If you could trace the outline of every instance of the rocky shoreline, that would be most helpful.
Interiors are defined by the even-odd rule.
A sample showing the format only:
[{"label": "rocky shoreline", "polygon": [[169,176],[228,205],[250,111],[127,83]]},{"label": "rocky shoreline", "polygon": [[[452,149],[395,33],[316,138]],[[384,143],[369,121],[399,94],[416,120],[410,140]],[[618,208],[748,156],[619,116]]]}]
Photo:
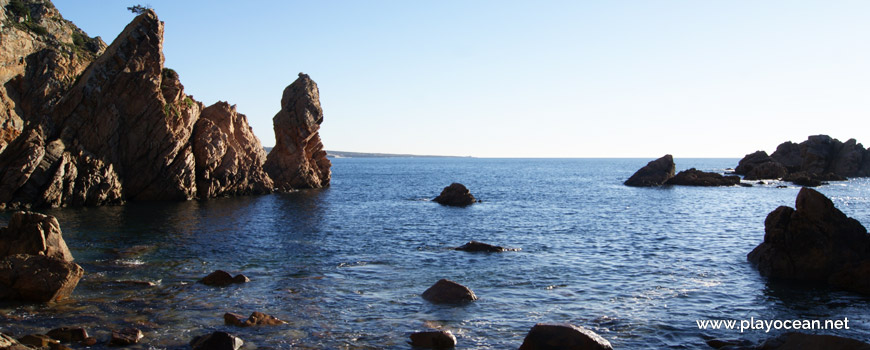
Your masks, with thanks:
[{"label": "rocky shoreline", "polygon": [[[163,66],[163,24],[152,10],[144,10],[107,47],[99,38],[91,39],[72,23],[65,20],[49,1],[29,0],[16,7],[4,4],[0,15],[4,52],[0,59],[3,69],[0,79],[0,122],[4,126],[0,131],[0,209],[14,210],[30,208],[113,205],[129,201],[184,200],[267,193],[329,186],[330,165],[317,131],[323,120],[317,85],[304,73],[284,90],[280,110],[273,120],[278,145],[268,156],[243,115],[225,101],[207,107],[185,92],[177,72]],[[20,20],[33,21],[31,26],[14,26]]]}]

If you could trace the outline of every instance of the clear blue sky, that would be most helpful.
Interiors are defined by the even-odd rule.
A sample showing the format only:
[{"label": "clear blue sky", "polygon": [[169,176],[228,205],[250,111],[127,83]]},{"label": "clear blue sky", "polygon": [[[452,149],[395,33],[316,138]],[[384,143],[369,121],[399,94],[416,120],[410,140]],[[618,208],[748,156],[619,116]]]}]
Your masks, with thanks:
[{"label": "clear blue sky", "polygon": [[187,93],[208,105],[223,99],[239,106],[266,147],[275,144],[271,119],[279,109],[282,90],[304,71],[319,84],[325,119],[320,133],[327,149],[347,151],[509,157],[658,157],[668,152],[677,157],[739,157],[759,149],[772,152],[781,141],[804,141],[808,135],[825,133],[844,141],[851,137],[870,146],[870,1],[696,1],[502,1],[152,1],[55,0],[63,16],[109,44],[134,16],[125,8],[139,3],[151,5],[165,24],[165,65],[178,71]]}]

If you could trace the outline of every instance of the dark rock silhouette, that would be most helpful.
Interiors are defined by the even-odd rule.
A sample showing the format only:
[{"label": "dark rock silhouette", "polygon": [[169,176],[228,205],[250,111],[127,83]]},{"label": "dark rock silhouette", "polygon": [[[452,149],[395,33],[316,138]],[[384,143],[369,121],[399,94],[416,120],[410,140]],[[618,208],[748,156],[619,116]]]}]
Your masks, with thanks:
[{"label": "dark rock silhouette", "polygon": [[249,282],[250,280],[248,277],[242,274],[238,274],[234,277],[226,271],[220,270],[216,270],[207,276],[198,281],[200,283],[211,286],[226,286],[232,284],[240,284]]},{"label": "dark rock silhouette", "polygon": [[666,182],[669,185],[696,186],[732,186],[741,184],[739,176],[724,176],[718,173],[706,172],[701,171],[694,168],[691,168],[680,172]]},{"label": "dark rock silhouette", "polygon": [[838,288],[870,295],[870,239],[865,228],[857,221],[848,217],[835,207],[832,201],[817,191],[804,187],[798,194],[794,209],[782,206],[770,213],[765,220],[765,232],[764,241],[747,255],[749,261],[756,265],[762,275],[774,279],[789,280],[831,285]]},{"label": "dark rock silhouette", "polygon": [[432,200],[443,205],[462,207],[470,205],[478,201],[475,198],[465,186],[459,183],[452,183],[452,184],[444,188],[440,194],[440,195]]},{"label": "dark rock silhouette", "polygon": [[217,331],[209,334],[196,337],[189,343],[193,350],[239,350],[244,344],[243,340],[231,334],[224,332]]},{"label": "dark rock silhouette", "polygon": [[651,187],[663,185],[675,175],[675,166],[672,155],[669,154],[650,162],[632,175],[629,179],[624,182],[624,185],[636,187]]},{"label": "dark rock silhouette", "polygon": [[849,177],[865,177],[870,176],[870,150],[866,149],[854,139],[849,139],[845,143],[826,135],[814,135],[799,144],[791,142],[785,142],[779,145],[774,153],[769,156],[763,151],[759,151],[746,155],[739,163],[734,172],[745,176],[746,180],[767,179],[783,179],[800,185],[811,186],[821,185],[823,181],[841,181]]},{"label": "dark rock silhouette", "polygon": [[476,241],[471,241],[463,245],[455,248],[454,250],[470,252],[496,252],[513,251],[517,251],[520,249],[514,248],[506,248],[501,246],[497,246],[489,244]]},{"label": "dark rock silhouette", "polygon": [[443,303],[454,304],[468,302],[476,300],[478,299],[472,290],[458,283],[445,279],[441,279],[425,291],[422,295],[423,299],[433,303]]},{"label": "dark rock silhouette", "polygon": [[431,331],[417,332],[410,335],[410,345],[414,347],[442,349],[451,348],[455,347],[457,343],[456,337],[448,330],[441,331]]},{"label": "dark rock silhouette", "polygon": [[522,350],[553,350],[557,349],[574,350],[612,350],[612,346],[608,341],[592,331],[584,328],[568,324],[538,323],[528,333],[519,349]]}]

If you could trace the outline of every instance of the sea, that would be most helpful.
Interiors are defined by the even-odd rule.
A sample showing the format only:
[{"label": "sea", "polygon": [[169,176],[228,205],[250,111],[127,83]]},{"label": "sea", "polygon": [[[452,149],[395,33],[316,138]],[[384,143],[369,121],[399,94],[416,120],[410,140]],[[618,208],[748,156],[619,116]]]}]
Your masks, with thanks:
[{"label": "sea", "polygon": [[[632,188],[622,182],[651,159],[334,158],[331,187],[320,190],[186,202],[142,202],[110,207],[52,209],[44,212],[56,216],[75,261],[87,271],[70,299],[50,305],[0,303],[0,332],[21,336],[63,326],[81,326],[101,342],[92,348],[105,348],[112,329],[141,328],[146,338],[129,349],[186,349],[192,337],[225,330],[245,340],[244,349],[410,349],[409,334],[432,329],[452,330],[458,340],[457,349],[517,349],[532,326],[541,322],[568,323],[590,329],[608,340],[617,349],[705,349],[709,339],[761,342],[786,330],[699,329],[699,320],[848,320],[849,329],[805,331],[817,334],[832,334],[867,341],[870,337],[870,298],[822,287],[768,281],[747,261],[746,255],[763,240],[765,216],[779,206],[793,206],[799,186],[772,181],[747,187],[690,187]],[[870,179],[859,178],[818,187],[842,211],[866,225],[870,222]],[[442,277],[469,286],[480,299],[463,305],[436,305],[423,300],[420,295]],[[430,200],[452,182],[464,183],[481,202],[465,208],[445,207]],[[223,324],[226,311],[247,316],[257,310],[289,322],[285,325],[237,328]],[[676,159],[677,170],[692,168],[723,173],[736,166],[739,159]],[[212,288],[195,282],[217,269],[248,275],[250,283]],[[451,249],[474,240],[521,250],[499,253],[469,253]],[[0,224],[5,225],[11,213],[1,213]]]}]

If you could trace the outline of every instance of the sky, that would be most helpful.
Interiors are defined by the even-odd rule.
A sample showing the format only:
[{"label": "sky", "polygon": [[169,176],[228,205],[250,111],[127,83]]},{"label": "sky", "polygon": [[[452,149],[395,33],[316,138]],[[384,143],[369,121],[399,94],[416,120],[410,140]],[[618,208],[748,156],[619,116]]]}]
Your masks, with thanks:
[{"label": "sky", "polygon": [[186,92],[207,105],[226,100],[246,116],[264,146],[275,145],[271,118],[279,111],[282,92],[303,71],[318,83],[324,116],[320,135],[327,150],[483,157],[625,157],[656,158],[669,153],[679,158],[704,157],[738,158],[760,149],[771,153],[784,141],[802,142],[810,135],[826,134],[844,141],[852,137],[870,146],[870,1],[748,0],[468,1],[354,1],[188,1],[54,0],[62,15],[90,34],[110,43],[135,16],[125,8],[137,4],[150,5],[165,23],[164,44],[165,66],[177,70]]}]

